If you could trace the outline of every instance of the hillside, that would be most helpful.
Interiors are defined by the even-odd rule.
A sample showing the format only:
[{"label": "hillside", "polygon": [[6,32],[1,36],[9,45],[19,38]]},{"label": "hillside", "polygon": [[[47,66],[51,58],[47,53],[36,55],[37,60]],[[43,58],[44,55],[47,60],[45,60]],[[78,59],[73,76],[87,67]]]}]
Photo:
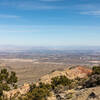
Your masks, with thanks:
[{"label": "hillside", "polygon": [[[6,97],[11,100],[100,100],[100,81],[100,67],[94,67],[91,69],[87,68],[83,66],[76,66],[78,67],[68,68],[62,71],[55,71],[41,77],[39,81],[35,84],[25,84],[20,88],[13,90],[7,91],[9,92],[4,91],[4,97]],[[33,95],[35,96],[32,96]],[[12,98],[14,99],[11,99]]]}]

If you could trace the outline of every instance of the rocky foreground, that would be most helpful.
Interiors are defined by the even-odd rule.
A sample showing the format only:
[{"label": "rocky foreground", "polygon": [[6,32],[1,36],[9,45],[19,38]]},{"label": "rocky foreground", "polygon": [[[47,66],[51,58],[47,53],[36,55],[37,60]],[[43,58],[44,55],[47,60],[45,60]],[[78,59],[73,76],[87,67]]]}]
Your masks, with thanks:
[{"label": "rocky foreground", "polygon": [[[29,84],[25,84],[20,88],[9,91],[8,92],[4,91],[3,94],[4,92],[4,97],[7,97],[9,99],[14,97],[14,100],[19,100],[18,97],[23,97],[23,99],[20,100],[23,100],[100,100],[100,75],[97,73],[93,74],[93,70],[85,67],[77,66],[78,67],[70,68],[66,69],[62,71],[55,71],[40,78],[39,82],[36,83],[36,86],[39,86],[40,83],[46,84],[50,84],[51,86],[52,82],[52,79],[56,77],[57,80],[60,76],[62,76],[66,77],[70,80],[72,80],[72,81],[66,85],[65,83],[63,84],[56,83],[58,84],[52,87],[54,88],[50,90],[50,96],[45,97],[45,99],[31,99],[32,96],[30,96],[30,99],[29,98],[27,99],[24,98],[29,91],[30,91],[30,86]],[[67,85],[69,84],[69,86]],[[34,89],[36,89],[35,87]],[[12,98],[11,100],[13,100]]]},{"label": "rocky foreground", "polygon": [[[52,96],[47,99],[50,100],[100,100],[100,87],[93,87],[95,88],[90,88],[86,89],[78,90],[77,91],[72,89],[73,90],[63,91],[55,96],[54,92],[53,94],[52,92]],[[56,96],[57,96],[57,97],[56,98]]]}]

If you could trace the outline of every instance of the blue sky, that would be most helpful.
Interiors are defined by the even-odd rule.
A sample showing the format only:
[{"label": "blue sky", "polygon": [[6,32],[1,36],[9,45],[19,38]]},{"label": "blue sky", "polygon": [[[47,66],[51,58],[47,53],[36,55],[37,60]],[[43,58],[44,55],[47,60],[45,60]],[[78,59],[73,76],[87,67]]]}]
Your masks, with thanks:
[{"label": "blue sky", "polygon": [[80,46],[88,45],[92,46],[96,45],[100,45],[100,0],[0,0],[0,45],[18,45],[45,46],[75,46],[82,45]]}]

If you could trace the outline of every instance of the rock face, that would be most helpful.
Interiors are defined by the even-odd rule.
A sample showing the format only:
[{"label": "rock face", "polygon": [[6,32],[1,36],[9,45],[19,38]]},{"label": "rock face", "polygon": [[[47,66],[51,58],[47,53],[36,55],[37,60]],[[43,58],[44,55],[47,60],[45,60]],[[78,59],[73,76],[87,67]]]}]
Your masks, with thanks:
[{"label": "rock face", "polygon": [[41,77],[40,81],[44,83],[51,83],[51,80],[53,77],[65,75],[66,77],[66,71],[56,71],[50,74],[44,75],[46,76]]},{"label": "rock face", "polygon": [[25,94],[29,91],[30,87],[29,84],[23,84],[25,85],[20,88],[9,91],[8,92],[4,91],[3,90],[4,97],[8,98],[17,97],[21,95]]},{"label": "rock face", "polygon": [[[62,91],[62,92],[58,94],[54,94],[46,100],[100,100],[100,85],[99,87],[89,88],[84,89],[80,90],[72,90],[74,89],[66,91]],[[55,99],[55,97],[56,97],[56,98]]]},{"label": "rock face", "polygon": [[66,71],[68,78],[73,79],[77,78],[77,77],[81,78],[85,78],[86,77],[92,73],[92,70],[85,67],[78,66],[78,67],[71,69]]},{"label": "rock face", "polygon": [[100,100],[100,85],[99,87],[89,88],[78,91],[77,90],[76,97],[74,100]]},{"label": "rock face", "polygon": [[51,83],[51,79],[57,76],[63,76],[63,75],[69,78],[70,79],[74,79],[78,77],[79,78],[84,78],[88,76],[88,75],[92,73],[92,70],[85,67],[78,66],[78,67],[70,69],[66,69],[63,71],[56,71],[52,73],[46,75],[41,78],[40,81],[44,83]]}]

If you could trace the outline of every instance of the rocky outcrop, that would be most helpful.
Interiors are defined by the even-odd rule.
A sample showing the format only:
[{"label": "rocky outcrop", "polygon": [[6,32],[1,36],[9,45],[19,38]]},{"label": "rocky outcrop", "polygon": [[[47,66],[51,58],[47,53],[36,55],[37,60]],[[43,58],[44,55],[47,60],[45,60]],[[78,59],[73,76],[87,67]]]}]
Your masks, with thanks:
[{"label": "rocky outcrop", "polygon": [[46,75],[42,77],[41,77],[40,81],[44,83],[51,83],[51,79],[57,76],[65,76],[69,78],[70,79],[74,79],[78,77],[79,78],[84,78],[91,74],[92,72],[92,70],[88,68],[79,66],[71,69],[68,69],[70,68],[63,70],[65,71],[56,71],[52,73]]},{"label": "rocky outcrop", "polygon": [[77,92],[75,95],[76,95],[75,99],[73,100],[100,100],[100,85],[99,87],[89,88],[78,91]]},{"label": "rocky outcrop", "polygon": [[4,97],[8,98],[17,97],[18,97],[25,94],[29,91],[30,87],[29,84],[23,84],[25,85],[20,88],[12,90],[7,92],[8,91],[3,91]]},{"label": "rocky outcrop", "polygon": [[47,99],[48,100],[100,100],[100,85],[99,87],[89,88],[84,89],[80,90],[75,90],[71,89],[73,90],[63,91],[57,94],[56,93],[52,95],[52,96]]},{"label": "rocky outcrop", "polygon": [[[46,75],[42,77],[41,78],[39,82],[37,84],[40,82],[47,83],[51,84],[49,83],[51,83],[51,79],[57,76],[65,76],[69,78],[70,79],[74,79],[78,77],[80,78],[84,78],[88,76],[88,75],[92,73],[92,70],[85,67],[84,67],[79,66],[74,68],[68,69],[70,68],[63,70],[65,71],[56,71]],[[18,97],[22,95],[24,95],[28,92],[30,88],[29,84],[23,84],[25,85],[20,88],[12,90],[7,92],[5,91],[3,92],[4,96],[5,97],[10,98],[14,97]],[[69,97],[70,99],[73,93],[72,94],[71,90],[67,91],[64,91],[59,94],[56,94],[52,92],[52,96],[47,98],[49,99],[47,100],[65,100],[63,99],[67,100]],[[80,99],[72,99],[75,100],[82,100]],[[84,100],[86,99],[81,99]]]},{"label": "rocky outcrop", "polygon": [[67,77],[71,79],[74,79],[78,77],[79,78],[84,78],[91,74],[92,72],[92,70],[88,68],[79,66],[78,67],[71,69],[66,70]]},{"label": "rocky outcrop", "polygon": [[47,83],[51,83],[51,79],[54,77],[58,76],[62,76],[62,75],[66,76],[66,71],[55,71],[55,72],[48,74],[40,78],[40,82]]}]

